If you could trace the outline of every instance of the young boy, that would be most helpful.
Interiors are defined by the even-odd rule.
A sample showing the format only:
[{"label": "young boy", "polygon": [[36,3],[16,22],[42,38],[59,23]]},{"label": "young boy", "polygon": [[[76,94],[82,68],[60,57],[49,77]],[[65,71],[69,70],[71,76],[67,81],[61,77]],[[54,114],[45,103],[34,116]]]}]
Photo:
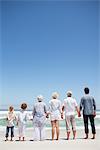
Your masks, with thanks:
[{"label": "young boy", "polygon": [[6,132],[6,136],[5,134],[6,140],[4,141],[8,141],[9,131],[10,129],[11,131],[11,141],[13,141],[14,133],[14,120],[16,120],[16,115],[15,115],[13,106],[10,106],[9,109],[7,116],[7,121]]},{"label": "young boy", "polygon": [[[26,111],[27,105],[26,103],[22,103],[21,105],[21,109],[18,115],[18,125],[19,137],[19,141],[22,141],[20,140],[24,141],[25,139],[25,134],[26,124],[28,119],[28,115]],[[22,139],[21,140],[21,138],[22,138]]]}]

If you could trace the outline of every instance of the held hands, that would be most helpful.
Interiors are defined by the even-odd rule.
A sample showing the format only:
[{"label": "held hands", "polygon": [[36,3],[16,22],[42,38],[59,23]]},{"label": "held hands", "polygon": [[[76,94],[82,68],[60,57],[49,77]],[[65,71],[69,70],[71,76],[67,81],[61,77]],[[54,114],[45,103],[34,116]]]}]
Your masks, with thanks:
[{"label": "held hands", "polygon": [[63,113],[61,113],[61,119],[63,119]]},{"label": "held hands", "polygon": [[81,114],[79,110],[78,115],[78,117],[81,117]]},{"label": "held hands", "polygon": [[93,113],[94,117],[96,117],[96,112]]}]

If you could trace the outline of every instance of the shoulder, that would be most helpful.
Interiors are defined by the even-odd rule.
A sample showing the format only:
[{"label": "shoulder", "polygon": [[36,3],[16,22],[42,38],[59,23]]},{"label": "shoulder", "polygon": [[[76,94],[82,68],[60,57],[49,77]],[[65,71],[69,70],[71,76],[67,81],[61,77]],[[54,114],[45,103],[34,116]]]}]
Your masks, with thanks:
[{"label": "shoulder", "polygon": [[53,101],[52,98],[49,102],[50,105]]},{"label": "shoulder", "polygon": [[64,99],[63,101],[64,105],[67,101],[67,99]]},{"label": "shoulder", "polygon": [[81,96],[81,101],[85,100],[86,98],[84,95],[82,98]]}]

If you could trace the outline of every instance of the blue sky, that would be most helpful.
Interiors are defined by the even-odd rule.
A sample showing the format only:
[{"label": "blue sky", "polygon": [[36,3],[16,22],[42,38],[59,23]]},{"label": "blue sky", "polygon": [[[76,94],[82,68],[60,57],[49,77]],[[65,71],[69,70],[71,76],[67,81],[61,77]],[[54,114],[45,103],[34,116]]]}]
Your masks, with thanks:
[{"label": "blue sky", "polygon": [[100,104],[99,99],[100,98],[99,91],[100,87],[99,82],[99,3],[96,1],[2,1],[1,4],[1,32],[2,30],[1,39],[2,46],[1,53],[1,94],[0,98],[1,100],[1,105],[6,105],[14,104],[18,105],[25,100],[29,105],[33,104],[34,99],[37,95],[41,94],[45,97],[45,101],[48,102],[50,99],[53,91],[58,91],[60,94],[60,99],[63,100],[66,95],[66,91],[70,89],[73,91],[73,95],[79,103],[80,99],[83,94],[83,88],[87,85],[90,89],[91,93],[95,98],[98,104]]}]

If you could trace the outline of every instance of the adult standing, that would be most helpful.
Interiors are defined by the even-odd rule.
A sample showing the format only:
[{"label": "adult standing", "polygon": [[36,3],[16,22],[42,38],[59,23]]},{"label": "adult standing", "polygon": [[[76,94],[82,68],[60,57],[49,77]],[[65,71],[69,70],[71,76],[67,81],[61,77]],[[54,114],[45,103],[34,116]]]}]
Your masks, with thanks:
[{"label": "adult standing", "polygon": [[65,99],[64,100],[62,108],[63,111],[65,111],[65,118],[66,124],[67,136],[67,140],[69,140],[70,134],[70,124],[72,126],[73,134],[73,139],[75,139],[76,135],[76,125],[75,116],[75,112],[76,110],[79,115],[79,111],[78,106],[76,101],[72,96],[72,91],[68,91],[67,94],[67,98]]},{"label": "adult standing", "polygon": [[32,112],[33,116],[33,120],[34,132],[34,140],[41,140],[39,141],[44,140],[45,140],[45,127],[46,121],[47,111],[47,107],[45,103],[43,101],[43,97],[44,96],[41,95],[37,96],[37,98],[38,102],[35,103],[33,109],[33,114]]},{"label": "adult standing", "polygon": [[89,130],[88,125],[88,120],[90,120],[91,128],[92,128],[92,132],[93,136],[92,139],[95,139],[96,130],[95,129],[94,118],[96,115],[96,105],[95,101],[93,97],[89,95],[89,88],[87,87],[84,88],[85,95],[81,98],[80,107],[80,112],[83,108],[83,114],[84,124],[86,137],[84,138],[87,139],[88,137]]},{"label": "adult standing", "polygon": [[51,121],[52,129],[52,140],[54,140],[55,130],[56,128],[56,140],[60,139],[59,138],[59,120],[61,117],[61,101],[58,99],[59,95],[57,92],[55,92],[52,94],[52,98],[49,102],[49,108]]}]

